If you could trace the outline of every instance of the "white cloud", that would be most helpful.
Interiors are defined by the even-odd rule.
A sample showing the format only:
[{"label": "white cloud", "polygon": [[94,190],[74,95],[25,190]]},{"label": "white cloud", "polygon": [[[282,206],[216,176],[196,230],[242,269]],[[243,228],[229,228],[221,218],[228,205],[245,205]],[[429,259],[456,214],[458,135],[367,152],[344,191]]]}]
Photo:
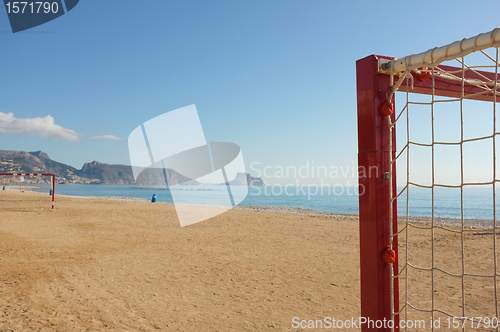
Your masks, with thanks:
[{"label": "white cloud", "polygon": [[122,139],[113,135],[100,135],[102,136],[97,136],[91,137],[91,139],[100,140],[122,140]]},{"label": "white cloud", "polygon": [[6,113],[0,112],[0,133],[5,134],[14,134],[26,136],[29,135],[35,135],[61,140],[78,141],[82,139],[82,135],[72,130],[64,128],[54,123],[54,119],[52,116],[48,115],[42,118],[38,117],[34,118],[19,119],[15,117],[13,113]]}]

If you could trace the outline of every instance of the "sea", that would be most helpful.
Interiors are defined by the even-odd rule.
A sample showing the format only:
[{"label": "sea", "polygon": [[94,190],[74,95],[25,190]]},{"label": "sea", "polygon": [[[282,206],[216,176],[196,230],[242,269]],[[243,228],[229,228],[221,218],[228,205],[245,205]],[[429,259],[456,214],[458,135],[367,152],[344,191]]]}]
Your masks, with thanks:
[{"label": "sea", "polygon": [[[357,188],[353,187],[336,190],[314,186],[294,187],[267,186],[249,187],[247,197],[238,205],[243,206],[264,206],[295,207],[316,210],[321,212],[355,214],[359,212]],[[54,193],[64,195],[94,197],[136,198],[150,201],[155,194],[158,203],[173,203],[172,192],[176,198],[177,203],[185,196],[188,201],[194,197],[204,202],[217,204],[221,195],[225,195],[225,191],[220,191],[226,186],[172,186],[168,189],[157,186],[72,184],[57,184]],[[434,216],[444,218],[461,218],[462,212],[465,219],[493,220],[493,186],[467,186],[463,188],[463,197],[460,188],[446,188],[438,187],[434,188]],[[432,189],[416,187],[410,187],[399,196],[397,206],[399,215],[406,215],[408,206],[408,215],[413,216],[420,216],[431,217],[433,208]],[[233,195],[244,194],[245,187],[232,187]],[[37,184],[38,189],[33,191],[49,193],[49,186]],[[496,199],[496,210],[500,212],[500,199]],[[500,187],[495,190],[500,193]]]}]

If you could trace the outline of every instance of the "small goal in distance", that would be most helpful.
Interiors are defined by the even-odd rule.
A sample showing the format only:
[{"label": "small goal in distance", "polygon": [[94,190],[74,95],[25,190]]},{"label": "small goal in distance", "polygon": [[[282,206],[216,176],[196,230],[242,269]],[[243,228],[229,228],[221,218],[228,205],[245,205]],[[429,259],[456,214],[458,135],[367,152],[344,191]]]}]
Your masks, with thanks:
[{"label": "small goal in distance", "polygon": [[[357,61],[358,165],[361,169],[377,168],[376,176],[359,176],[360,192],[365,192],[359,199],[361,292],[361,316],[375,323],[362,325],[362,331],[424,331],[445,330],[468,331],[499,331],[500,260],[497,253],[500,242],[500,224],[496,217],[499,206],[496,195],[500,179],[496,149],[500,142],[500,121],[496,113],[500,99],[500,65],[499,61],[500,27],[492,31],[413,55],[399,58],[372,55]],[[490,212],[478,217],[471,212],[478,203],[471,199],[471,192],[477,189],[488,194]],[[445,198],[448,205],[445,214],[441,198]],[[426,326],[417,326],[415,321],[423,321]],[[375,324],[384,321],[392,324]]]},{"label": "small goal in distance", "polygon": [[0,176],[8,176],[29,177],[50,177],[51,183],[51,197],[52,205],[51,210],[54,210],[55,206],[55,174],[35,173],[0,173]]}]

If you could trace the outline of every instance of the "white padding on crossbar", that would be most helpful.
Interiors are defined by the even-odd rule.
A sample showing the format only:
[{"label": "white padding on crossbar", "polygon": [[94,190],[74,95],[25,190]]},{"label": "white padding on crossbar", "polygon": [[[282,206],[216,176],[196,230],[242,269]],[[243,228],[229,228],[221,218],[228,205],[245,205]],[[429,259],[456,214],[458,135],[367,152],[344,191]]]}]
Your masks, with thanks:
[{"label": "white padding on crossbar", "polygon": [[480,34],[474,37],[461,39],[461,41],[457,41],[445,46],[433,48],[425,52],[396,59],[391,62],[394,74],[419,68],[426,67],[434,67],[445,61],[452,60],[464,56],[473,52],[480,51],[492,47],[500,47],[500,28],[496,28],[489,32]]}]

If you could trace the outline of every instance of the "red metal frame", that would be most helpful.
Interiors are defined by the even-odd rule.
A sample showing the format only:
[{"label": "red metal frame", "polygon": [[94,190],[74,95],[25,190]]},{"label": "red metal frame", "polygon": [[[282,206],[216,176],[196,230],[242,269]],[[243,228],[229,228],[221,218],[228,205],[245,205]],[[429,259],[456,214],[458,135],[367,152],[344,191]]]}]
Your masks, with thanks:
[{"label": "red metal frame", "polygon": [[[389,76],[378,74],[378,58],[373,55],[357,61],[356,65],[357,75],[358,133],[358,167],[365,171],[364,176],[359,177],[359,192],[363,193],[359,197],[360,257],[361,281],[361,316],[374,321],[387,321],[391,319],[390,295],[390,274],[389,265],[383,261],[382,256],[389,242],[389,202],[390,198],[389,185],[390,180],[384,179],[384,173],[389,171],[390,166],[389,151],[389,130],[387,119],[380,113],[380,106],[386,99],[386,92],[389,86]],[[399,310],[399,295],[398,280],[394,279],[394,299],[395,311]],[[397,209],[394,205],[393,224],[393,231],[397,233]],[[394,166],[393,171],[393,194],[396,194],[396,179]],[[397,238],[393,245],[397,258]],[[364,324],[361,331],[368,331],[368,325]],[[394,272],[398,270],[397,259],[394,265]],[[378,330],[383,331],[392,331],[387,327]],[[393,143],[393,155],[396,147],[394,138]],[[395,316],[395,323],[399,321]]]},{"label": "red metal frame", "polygon": [[49,176],[51,177],[52,191],[51,200],[52,198],[52,210],[54,210],[55,206],[55,176],[54,174],[50,174],[30,173],[0,173],[0,176]]},{"label": "red metal frame", "polygon": [[[442,96],[456,98],[461,97],[462,86],[461,81],[452,81],[437,77],[436,76],[434,84],[434,94],[437,96]],[[414,80],[414,86],[411,93],[422,94],[432,95],[432,78],[425,81]],[[467,79],[477,79],[484,80],[477,72],[493,81],[495,78],[495,73],[491,72],[479,71],[474,72],[470,70],[466,70],[463,76]],[[465,96],[485,91],[475,86],[466,84],[464,86],[464,92]],[[469,99],[479,100],[493,102],[493,94],[487,94],[479,95],[468,98]],[[448,72],[461,71],[461,68],[449,66],[441,65],[438,67]],[[462,76],[461,72],[454,74],[459,77]],[[402,85],[407,84],[404,80]],[[500,81],[500,75],[497,80]]]},{"label": "red metal frame", "polygon": [[[395,157],[396,150],[395,127],[393,138],[392,151],[389,151],[389,139],[390,135],[387,120],[381,113],[380,105],[386,101],[386,93],[390,83],[389,75],[378,73],[378,58],[393,60],[388,57],[371,55],[356,62],[357,79],[358,153],[358,167],[365,171],[360,173],[359,180],[359,192],[364,194],[359,196],[360,255],[361,285],[361,316],[374,321],[391,320],[390,293],[390,266],[383,261],[383,254],[389,244],[390,196],[390,181],[392,181],[393,197],[397,194],[396,171],[396,163],[393,164],[393,177],[389,180],[384,178],[384,173],[389,172],[390,165],[389,152]],[[436,77],[434,81],[434,94],[439,96],[454,97],[461,97],[462,86],[460,82],[456,83]],[[412,93],[427,94],[433,94],[432,79],[424,81],[414,80]],[[394,281],[394,312],[399,311],[399,285],[397,277]],[[396,253],[396,260],[393,266],[395,275],[398,271],[398,249],[397,236],[393,242],[393,248]],[[464,94],[474,94],[484,90],[475,86],[465,85]],[[393,232],[397,233],[397,205],[394,201],[393,218]],[[475,96],[470,99],[493,101],[493,94]],[[461,68],[446,66],[438,66],[447,71],[461,71]],[[478,78],[477,74],[471,71],[465,71],[465,78]],[[495,79],[495,73],[478,71],[490,79]],[[394,317],[395,331],[399,331],[399,316]],[[368,325],[364,324],[361,331],[369,331]],[[389,327],[378,329],[380,331],[391,331]],[[394,113],[391,120],[394,121]],[[370,169],[374,170],[371,174]]]}]

